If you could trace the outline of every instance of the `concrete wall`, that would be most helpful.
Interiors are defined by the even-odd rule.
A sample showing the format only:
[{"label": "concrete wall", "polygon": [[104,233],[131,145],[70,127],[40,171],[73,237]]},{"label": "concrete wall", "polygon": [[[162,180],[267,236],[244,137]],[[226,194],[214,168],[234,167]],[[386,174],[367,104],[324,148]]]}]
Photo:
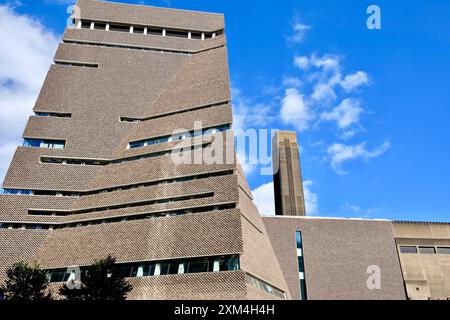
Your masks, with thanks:
[{"label": "concrete wall", "polygon": [[[394,222],[393,227],[399,252],[402,270],[408,297],[410,299],[450,299],[450,254],[443,253],[437,248],[450,248],[450,224],[446,223],[404,222]],[[400,253],[400,246],[412,246],[417,248],[418,253]],[[435,247],[435,253],[421,253],[419,247]]]}]

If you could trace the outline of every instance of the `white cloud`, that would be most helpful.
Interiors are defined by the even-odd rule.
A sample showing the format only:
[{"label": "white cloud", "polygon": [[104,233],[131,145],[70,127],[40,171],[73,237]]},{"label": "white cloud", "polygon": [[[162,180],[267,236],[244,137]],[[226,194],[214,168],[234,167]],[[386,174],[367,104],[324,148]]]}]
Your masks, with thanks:
[{"label": "white cloud", "polygon": [[232,92],[233,110],[233,129],[238,130],[240,129],[244,131],[249,128],[263,127],[274,121],[276,117],[274,113],[273,107],[271,105],[255,101],[255,99],[250,97],[244,96],[241,91],[241,90],[235,87],[232,87],[231,92]]},{"label": "white cloud", "polygon": [[334,85],[330,83],[319,83],[314,86],[313,92],[310,98],[314,101],[319,101],[317,102],[324,101],[331,101],[336,100],[337,96],[333,88]]},{"label": "white cloud", "polygon": [[314,54],[313,54],[310,59],[310,63],[317,68],[321,68],[325,70],[335,70],[340,68],[340,57],[336,55],[327,54],[321,57],[319,57]]},{"label": "white cloud", "polygon": [[314,215],[319,213],[318,206],[318,196],[316,193],[312,192],[311,187],[314,183],[314,182],[310,180],[307,180],[303,182],[303,187],[305,202],[306,211],[307,215]]},{"label": "white cloud", "polygon": [[293,35],[288,38],[289,41],[293,42],[298,43],[303,41],[307,32],[311,29],[311,26],[298,22],[295,22],[293,26]]},{"label": "white cloud", "polygon": [[[360,116],[364,110],[360,107],[361,103],[358,99],[345,98],[339,105],[329,112],[325,112],[321,115],[321,119],[328,121],[335,121],[339,128],[343,129],[347,128],[352,125],[359,122]],[[354,131],[348,131],[351,132],[354,134]]]},{"label": "white cloud", "polygon": [[296,55],[294,58],[294,65],[303,70],[307,70],[309,68],[314,67],[320,69],[327,70],[336,70],[340,68],[340,63],[341,57],[336,55],[328,54],[322,55],[324,56],[319,56],[314,53],[309,56],[300,56]]},{"label": "white cloud", "polygon": [[[260,214],[265,215],[275,215],[274,194],[274,190],[273,181],[262,185],[252,191],[254,202],[257,207]],[[306,212],[309,215],[313,215],[318,214],[318,195],[311,190],[311,186],[313,185],[313,181],[307,179],[303,184]]]},{"label": "white cloud", "polygon": [[343,174],[347,173],[342,169],[343,162],[344,163],[351,160],[360,159],[369,160],[379,156],[386,152],[390,147],[390,141],[385,141],[382,145],[370,151],[365,148],[365,142],[357,145],[348,145],[336,143],[328,147],[327,152],[330,157],[331,167],[339,174]]},{"label": "white cloud", "polygon": [[262,185],[252,191],[253,196],[255,205],[257,206],[258,210],[261,215],[275,215],[274,195],[274,191],[273,182],[271,182]]},{"label": "white cloud", "polygon": [[300,94],[298,90],[294,88],[290,88],[285,91],[285,95],[282,100],[281,113],[281,119],[285,124],[289,124],[295,127],[300,131],[307,129],[309,127],[309,123],[314,117],[314,115],[305,101],[304,96]]},{"label": "white cloud", "polygon": [[294,65],[303,70],[304,70],[308,69],[310,65],[310,61],[308,57],[304,56],[295,56],[294,59]]},{"label": "white cloud", "polygon": [[287,87],[291,87],[298,88],[302,86],[303,84],[303,83],[299,78],[295,77],[284,77],[283,80],[283,86]]},{"label": "white cloud", "polygon": [[36,99],[45,76],[52,61],[52,57],[58,44],[58,39],[54,34],[48,31],[36,20],[28,16],[16,14],[10,6],[0,5],[0,57],[0,146],[1,150],[0,167],[0,181],[2,180],[14,150],[13,146],[21,143],[21,136],[27,120]]},{"label": "white cloud", "polygon": [[341,82],[340,80],[340,84],[344,89],[345,91],[349,92],[357,88],[362,85],[368,85],[369,83],[369,78],[367,73],[363,71],[359,71],[355,73],[347,75]]}]

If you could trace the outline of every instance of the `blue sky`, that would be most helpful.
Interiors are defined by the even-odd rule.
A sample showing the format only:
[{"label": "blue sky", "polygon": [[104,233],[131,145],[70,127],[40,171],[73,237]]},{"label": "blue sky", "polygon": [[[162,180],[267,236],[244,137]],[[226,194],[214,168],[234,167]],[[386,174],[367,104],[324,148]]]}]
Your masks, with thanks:
[{"label": "blue sky", "polygon": [[[244,127],[269,128],[296,130],[301,144],[302,169],[310,215],[415,220],[450,221],[450,153],[449,149],[450,129],[447,123],[450,118],[450,3],[444,0],[422,1],[353,0],[349,1],[328,0],[278,1],[173,0],[167,1],[124,1],[125,2],[225,13],[234,110]],[[59,0],[23,1],[0,1],[2,20],[30,29],[25,35],[0,22],[0,118],[0,154],[3,174],[15,145],[20,142],[26,116],[30,111],[68,16],[66,10],[69,1]],[[271,214],[271,176],[260,175],[258,167],[248,166],[247,177],[262,213]],[[368,30],[366,26],[366,9],[371,3],[381,7],[381,30]],[[20,61],[31,61],[36,70],[28,75],[20,71]],[[12,41],[20,48],[30,48],[24,54],[10,55]]]}]

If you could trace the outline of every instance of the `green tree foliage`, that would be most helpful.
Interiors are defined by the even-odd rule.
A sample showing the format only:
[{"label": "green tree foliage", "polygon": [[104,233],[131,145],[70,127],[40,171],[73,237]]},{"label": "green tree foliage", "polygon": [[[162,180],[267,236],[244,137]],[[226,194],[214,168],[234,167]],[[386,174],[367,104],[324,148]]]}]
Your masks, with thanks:
[{"label": "green tree foliage", "polygon": [[109,256],[105,259],[96,261],[83,272],[81,279],[81,284],[79,289],[71,289],[65,284],[60,288],[59,293],[62,296],[67,300],[86,300],[109,301],[118,301],[125,300],[128,294],[132,289],[132,285],[127,282],[124,278],[118,276],[115,257]]},{"label": "green tree foliage", "polygon": [[24,262],[18,262],[11,268],[7,270],[7,278],[4,285],[0,286],[0,290],[4,296],[5,300],[18,301],[36,301],[51,300],[51,294],[47,290],[49,282],[45,272],[39,265],[35,264],[31,266]]}]

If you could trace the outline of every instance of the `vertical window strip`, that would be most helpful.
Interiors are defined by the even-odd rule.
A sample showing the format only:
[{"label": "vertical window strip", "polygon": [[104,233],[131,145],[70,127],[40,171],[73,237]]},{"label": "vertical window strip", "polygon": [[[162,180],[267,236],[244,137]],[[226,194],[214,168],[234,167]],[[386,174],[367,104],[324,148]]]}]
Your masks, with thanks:
[{"label": "vertical window strip", "polygon": [[307,292],[305,274],[304,262],[303,253],[303,248],[302,235],[301,231],[296,231],[296,243],[298,262],[299,273],[300,293],[300,300],[307,300]]}]

